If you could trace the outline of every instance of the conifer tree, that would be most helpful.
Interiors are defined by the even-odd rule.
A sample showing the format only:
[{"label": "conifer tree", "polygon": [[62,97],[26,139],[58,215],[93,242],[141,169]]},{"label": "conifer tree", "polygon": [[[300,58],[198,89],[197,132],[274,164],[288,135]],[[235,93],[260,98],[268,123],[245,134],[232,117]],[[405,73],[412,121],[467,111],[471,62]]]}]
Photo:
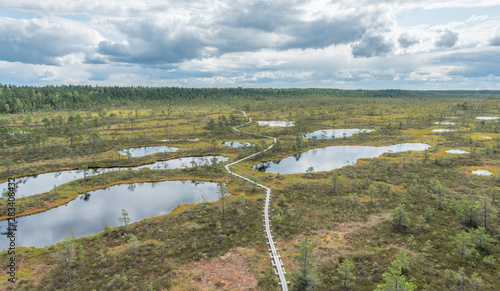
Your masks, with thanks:
[{"label": "conifer tree", "polygon": [[348,289],[348,287],[352,286],[353,285],[353,281],[356,280],[356,276],[351,272],[354,268],[354,264],[347,259],[345,259],[339,266],[339,271],[341,275],[342,285],[342,287],[344,291]]},{"label": "conifer tree", "polygon": [[312,253],[313,248],[314,250],[314,245],[310,243],[307,238],[300,242],[298,249],[298,253],[295,254],[294,259],[299,265],[298,269],[294,272],[293,277],[293,290],[313,290],[316,283],[316,275],[311,266],[314,260]]},{"label": "conifer tree", "polygon": [[417,286],[414,283],[406,281],[406,277],[401,273],[402,268],[402,264],[398,259],[392,262],[387,271],[382,275],[384,283],[377,286],[377,290],[376,288],[375,291],[411,291],[416,290]]},{"label": "conifer tree", "polygon": [[392,213],[393,225],[394,227],[399,229],[402,228],[407,228],[408,224],[409,224],[410,220],[403,204],[401,203],[400,202],[399,206],[394,209]]}]

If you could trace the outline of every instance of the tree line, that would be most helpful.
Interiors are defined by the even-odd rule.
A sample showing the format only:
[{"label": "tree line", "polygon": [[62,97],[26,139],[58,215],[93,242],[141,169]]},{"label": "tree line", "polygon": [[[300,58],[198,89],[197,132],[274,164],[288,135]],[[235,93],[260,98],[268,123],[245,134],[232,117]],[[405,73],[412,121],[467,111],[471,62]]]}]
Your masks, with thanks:
[{"label": "tree line", "polygon": [[190,88],[168,87],[117,87],[119,86],[109,87],[85,85],[68,85],[39,87],[6,85],[0,84],[0,113],[19,113],[46,110],[73,109],[93,109],[98,106],[109,105],[121,105],[132,104],[137,101],[164,100],[173,103],[177,102],[218,100],[223,99],[235,99],[244,98],[259,101],[269,98],[310,97],[318,96],[335,97],[374,98],[418,98],[455,97],[496,98],[500,97],[500,91],[420,91],[398,90],[349,90],[313,88],[303,89],[290,88],[284,89],[260,88]]}]

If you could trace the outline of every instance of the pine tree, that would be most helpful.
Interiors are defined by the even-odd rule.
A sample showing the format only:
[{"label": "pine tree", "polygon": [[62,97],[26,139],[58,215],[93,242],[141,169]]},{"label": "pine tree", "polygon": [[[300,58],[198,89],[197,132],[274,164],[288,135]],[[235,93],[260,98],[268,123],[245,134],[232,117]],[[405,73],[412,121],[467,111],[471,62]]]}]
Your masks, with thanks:
[{"label": "pine tree", "polygon": [[244,214],[245,216],[245,212],[239,207],[235,210],[237,211],[238,219],[238,225],[242,226],[241,225],[242,223],[241,219]]},{"label": "pine tree", "polygon": [[313,177],[314,171],[314,167],[308,167],[306,170],[306,175],[308,180],[308,184],[309,184],[309,180]]},{"label": "pine tree", "polygon": [[133,248],[134,254],[134,263],[136,263],[137,259],[137,248],[136,248],[139,243],[139,241],[135,235],[131,234],[130,233],[130,237],[128,241],[127,241],[131,246]]},{"label": "pine tree", "polygon": [[122,216],[117,219],[126,226],[124,227],[126,228],[128,227],[128,223],[132,220],[127,216],[129,216],[128,212],[124,209],[121,209],[121,212]]},{"label": "pine tree", "polygon": [[228,197],[230,194],[228,189],[224,183],[218,183],[217,186],[219,197],[222,202],[223,217],[223,221],[225,221],[225,197]]},{"label": "pine tree", "polygon": [[457,211],[459,216],[460,216],[462,223],[466,225],[467,226],[472,227],[476,225],[476,221],[478,214],[477,203],[474,201],[463,201],[459,206]]},{"label": "pine tree", "polygon": [[384,284],[378,285],[376,291],[414,291],[417,287],[416,285],[410,282],[406,281],[406,277],[401,273],[402,268],[402,264],[398,259],[392,262],[387,271],[382,275]]},{"label": "pine tree", "polygon": [[220,244],[222,241],[222,229],[220,221],[218,220],[216,223],[217,240],[218,243]]},{"label": "pine tree", "polygon": [[369,191],[371,199],[371,205],[373,205],[373,200],[374,194],[375,196],[378,192],[378,188],[372,184],[370,184],[368,191]]},{"label": "pine tree", "polygon": [[478,227],[478,228],[472,231],[471,232],[470,237],[476,248],[477,249],[484,251],[489,251],[490,245],[493,240],[489,234],[487,234],[484,227]]},{"label": "pine tree", "polygon": [[473,242],[470,234],[462,229],[462,232],[458,234],[454,237],[454,242],[455,246],[454,253],[458,255],[460,258],[460,262],[463,266],[464,259],[469,258],[474,255],[475,255],[476,251],[475,251]]},{"label": "pine tree", "polygon": [[397,259],[401,264],[401,274],[407,274],[409,271],[409,261],[407,257],[406,252],[403,250],[402,250],[397,253]]},{"label": "pine tree", "polygon": [[481,277],[475,272],[471,275],[471,276],[469,280],[470,286],[473,288],[471,289],[477,291],[481,290],[481,289],[483,285],[483,281]]},{"label": "pine tree", "polygon": [[87,179],[87,175],[88,167],[87,165],[84,165],[79,168],[82,170],[83,170],[84,176],[84,181],[88,180]]},{"label": "pine tree", "polygon": [[437,196],[438,200],[438,208],[441,209],[442,209],[443,204],[443,200],[445,193],[445,189],[439,181],[440,180],[435,180],[435,184],[432,189]]},{"label": "pine tree", "polygon": [[284,207],[287,201],[286,197],[282,194],[278,197],[278,205],[282,207]]},{"label": "pine tree", "polygon": [[492,202],[490,203],[495,204],[497,199],[498,199],[499,195],[499,191],[495,188],[491,188],[489,194],[490,192],[490,194],[492,201]]},{"label": "pine tree", "polygon": [[85,260],[84,259],[84,249],[83,245],[80,245],[78,253],[78,259],[81,261]]},{"label": "pine tree", "polygon": [[460,289],[465,291],[465,287],[466,283],[469,279],[467,276],[463,267],[460,267],[458,271],[453,273],[458,287],[462,287]]},{"label": "pine tree", "polygon": [[345,259],[339,266],[339,271],[341,275],[342,285],[343,290],[345,291],[349,287],[353,285],[353,281],[356,280],[356,276],[351,272],[354,268],[354,264],[347,259]]},{"label": "pine tree", "polygon": [[407,228],[407,227],[410,222],[410,220],[403,204],[401,203],[400,202],[399,206],[394,209],[392,213],[393,225],[394,227],[399,229],[402,228]]},{"label": "pine tree", "polygon": [[68,278],[68,279],[71,284],[71,280],[70,267],[72,263],[73,263],[75,259],[74,248],[74,240],[70,237],[68,236],[64,238],[63,245],[63,251],[62,260],[64,261]]},{"label": "pine tree", "polygon": [[427,224],[425,219],[423,215],[420,215],[418,218],[417,224],[418,228],[419,231],[424,232],[427,230],[428,226],[428,224]]},{"label": "pine tree", "polygon": [[311,266],[314,260],[312,253],[313,248],[314,250],[314,245],[308,242],[307,236],[303,241],[300,242],[297,255],[295,253],[294,259],[299,265],[298,269],[294,272],[293,277],[293,290],[311,290],[314,288],[316,281],[316,275]]},{"label": "pine tree", "polygon": [[479,216],[481,220],[482,224],[485,229],[488,229],[488,221],[490,220],[494,220],[496,217],[494,210],[488,200],[488,196],[484,196],[480,203],[479,210]]},{"label": "pine tree", "polygon": [[331,179],[333,184],[333,193],[335,194],[337,193],[338,183],[339,178],[338,177],[338,173],[336,172],[334,172]]}]

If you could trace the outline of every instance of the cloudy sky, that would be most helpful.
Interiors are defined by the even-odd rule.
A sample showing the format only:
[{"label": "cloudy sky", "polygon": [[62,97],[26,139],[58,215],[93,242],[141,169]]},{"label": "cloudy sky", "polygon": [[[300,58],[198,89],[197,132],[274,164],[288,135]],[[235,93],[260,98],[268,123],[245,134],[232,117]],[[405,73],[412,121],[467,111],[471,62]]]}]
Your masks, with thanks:
[{"label": "cloudy sky", "polygon": [[390,88],[413,89],[500,89],[500,3],[496,0],[331,0],[300,1],[292,0],[253,1],[249,0],[153,0],[145,2],[133,0],[1,0],[0,5],[0,84],[26,85],[69,84],[200,87],[328,87],[350,89],[383,89]]}]

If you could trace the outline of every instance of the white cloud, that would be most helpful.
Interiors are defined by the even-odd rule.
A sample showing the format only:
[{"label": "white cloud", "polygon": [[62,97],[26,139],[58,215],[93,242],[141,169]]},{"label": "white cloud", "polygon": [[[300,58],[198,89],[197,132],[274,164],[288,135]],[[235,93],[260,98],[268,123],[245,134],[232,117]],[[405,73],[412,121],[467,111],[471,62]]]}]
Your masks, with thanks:
[{"label": "white cloud", "polygon": [[[448,1],[414,0],[339,1],[319,0],[234,1],[220,0],[209,1],[155,0],[145,2],[126,0],[119,1],[77,0],[71,1],[49,0],[4,0],[1,5],[33,14],[31,19],[15,19],[0,17],[0,64],[5,65],[17,74],[0,73],[0,81],[25,84],[58,84],[56,83],[167,86],[260,86],[341,86],[346,88],[360,86],[381,86],[386,88],[425,85],[431,82],[448,82],[447,88],[472,86],[474,78],[498,77],[500,73],[482,57],[499,57],[484,48],[500,45],[500,24],[495,1],[481,0]],[[424,17],[419,25],[404,26],[398,22],[398,13],[411,13],[415,10],[452,9],[468,7],[460,11],[460,17],[449,16],[445,22],[427,24]],[[477,7],[493,7],[491,13]],[[471,60],[475,51],[480,59]]]},{"label": "white cloud", "polygon": [[390,54],[394,48],[394,44],[392,40],[387,38],[384,33],[380,33],[373,30],[368,30],[363,36],[360,42],[354,45],[352,49],[352,53],[354,57],[365,57],[384,56]]},{"label": "white cloud", "polygon": [[440,33],[438,37],[435,42],[435,45],[439,47],[443,47],[450,48],[454,46],[457,43],[458,39],[458,33],[448,30],[445,31]]},{"label": "white cloud", "polygon": [[35,19],[13,19],[0,17],[0,51],[0,59],[13,62],[19,62],[37,64],[64,65],[64,57],[69,55],[88,52],[102,37],[99,33],[78,22],[57,18],[52,21],[47,18]]},{"label": "white cloud", "polygon": [[465,21],[467,22],[471,22],[486,21],[484,20],[488,19],[488,15],[482,15],[476,16],[475,14],[473,15]]}]

